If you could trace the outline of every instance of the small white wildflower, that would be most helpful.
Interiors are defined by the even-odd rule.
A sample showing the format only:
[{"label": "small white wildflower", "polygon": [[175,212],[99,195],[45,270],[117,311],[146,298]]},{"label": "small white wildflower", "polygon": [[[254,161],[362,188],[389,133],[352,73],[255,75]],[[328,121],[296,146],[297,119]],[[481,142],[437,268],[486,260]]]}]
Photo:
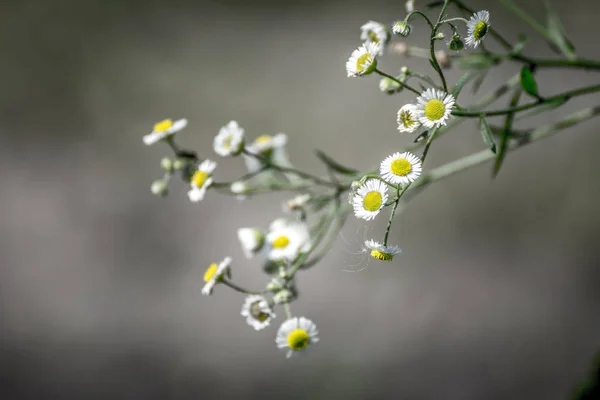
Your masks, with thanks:
[{"label": "small white wildflower", "polygon": [[442,91],[430,88],[423,92],[417,99],[416,111],[416,115],[422,125],[428,128],[438,127],[446,124],[451,115],[452,108],[454,107],[455,101],[453,96]]},{"label": "small white wildflower", "polygon": [[261,330],[267,327],[272,319],[276,317],[276,316],[272,309],[269,307],[267,299],[259,295],[251,295],[246,298],[241,311],[242,316],[246,317],[246,322],[256,330]]},{"label": "small white wildflower", "polygon": [[188,196],[191,202],[198,202],[203,199],[207,189],[213,183],[212,174],[216,166],[216,162],[205,160],[199,165],[197,170],[194,173],[191,178],[190,183],[191,188],[188,192]]},{"label": "small white wildflower", "polygon": [[408,152],[401,153],[397,152],[389,156],[383,160],[380,166],[380,174],[384,180],[395,185],[405,185],[414,181],[421,175],[422,167],[421,160],[416,156]]},{"label": "small white wildflower", "polygon": [[376,69],[377,63],[377,56],[380,50],[378,44],[374,43],[365,43],[357,49],[353,51],[349,59],[346,64],[346,69],[349,77],[356,77],[370,74]]},{"label": "small white wildflower", "polygon": [[402,20],[398,21],[396,21],[392,26],[392,32],[398,35],[405,37],[409,36],[411,32],[411,27],[409,24]]},{"label": "small white wildflower", "polygon": [[486,35],[489,30],[490,24],[490,15],[488,11],[483,10],[474,14],[467,23],[467,36],[465,40],[466,45],[475,48],[482,42]]},{"label": "small white wildflower", "polygon": [[379,260],[384,261],[392,261],[393,257],[401,252],[400,248],[395,245],[390,246],[386,246],[373,240],[366,240],[365,244],[367,251],[370,250],[370,256]]},{"label": "small white wildflower", "polygon": [[176,121],[170,119],[166,119],[155,124],[153,130],[150,134],[143,136],[143,142],[147,145],[151,145],[167,137],[172,135],[186,127],[188,123],[186,119],[180,119]]},{"label": "small white wildflower", "polygon": [[284,260],[293,261],[302,252],[306,251],[310,245],[309,241],[310,237],[308,227],[303,223],[293,221],[289,221],[284,224],[279,224],[266,235],[267,253],[268,260]]},{"label": "small white wildflower", "polygon": [[384,24],[374,21],[370,21],[361,26],[361,34],[360,39],[366,43],[373,43],[378,45],[378,55],[383,55],[386,46],[389,42],[391,38],[388,28]]},{"label": "small white wildflower", "polygon": [[421,125],[417,117],[416,106],[412,104],[406,104],[398,111],[397,115],[398,131],[403,132],[412,133],[416,131]]},{"label": "small white wildflower", "polygon": [[317,327],[312,321],[304,317],[294,317],[283,322],[279,329],[275,341],[279,349],[289,348],[287,355],[288,358],[296,353],[304,350],[309,346],[318,342],[319,340]]},{"label": "small white wildflower", "polygon": [[[276,162],[278,165],[282,165],[287,158],[285,151],[285,146],[287,142],[287,136],[283,133],[279,133],[273,136],[269,135],[262,135],[257,138],[249,145],[245,148],[249,152],[267,160]],[[263,166],[263,162],[255,157],[244,154],[244,161],[249,172],[258,172]]]},{"label": "small white wildflower", "polygon": [[263,233],[259,229],[255,228],[240,228],[237,232],[238,238],[240,242],[245,255],[249,260],[258,252],[263,248],[265,238]]},{"label": "small white wildflower", "polygon": [[217,283],[225,274],[229,275],[230,273],[231,257],[227,257],[219,264],[214,263],[209,266],[205,272],[204,276],[204,280],[205,284],[202,290],[202,295],[211,295],[213,291],[214,287]]},{"label": "small white wildflower", "polygon": [[217,135],[214,139],[213,147],[215,152],[222,157],[233,156],[237,155],[242,151],[244,144],[244,129],[240,127],[236,121],[230,121],[227,125],[222,127]]},{"label": "small white wildflower", "polygon": [[369,179],[360,187],[356,191],[353,197],[352,201],[354,212],[356,217],[368,220],[374,219],[376,217],[387,201],[388,197],[386,184],[377,179]]}]

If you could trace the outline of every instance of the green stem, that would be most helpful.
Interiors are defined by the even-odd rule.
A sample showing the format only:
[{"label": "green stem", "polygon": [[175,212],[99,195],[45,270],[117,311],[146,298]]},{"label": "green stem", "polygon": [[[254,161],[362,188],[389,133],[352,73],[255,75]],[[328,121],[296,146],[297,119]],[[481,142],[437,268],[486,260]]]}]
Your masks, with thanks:
[{"label": "green stem", "polygon": [[248,290],[237,285],[232,282],[222,278],[219,282],[241,293],[250,294],[264,294],[268,292],[266,290],[260,291],[256,291]]},{"label": "green stem", "polygon": [[385,77],[400,84],[402,87],[407,89],[419,95],[422,93],[418,91],[405,83],[390,75],[379,70],[380,69],[375,69],[375,71],[374,72],[381,76]]}]

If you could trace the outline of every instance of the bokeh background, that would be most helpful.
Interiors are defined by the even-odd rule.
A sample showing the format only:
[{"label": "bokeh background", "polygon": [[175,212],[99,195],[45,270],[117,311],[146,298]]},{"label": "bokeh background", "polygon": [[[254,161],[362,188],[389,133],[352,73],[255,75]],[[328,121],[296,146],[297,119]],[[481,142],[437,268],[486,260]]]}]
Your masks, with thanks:
[{"label": "bokeh background", "polygon": [[[348,79],[344,67],[348,55],[359,43],[359,26],[371,19],[389,23],[405,16],[403,1],[265,1],[3,0],[1,5],[0,180],[0,396],[4,399],[165,399],[210,398],[565,399],[585,374],[595,350],[600,347],[600,210],[598,121],[584,123],[557,136],[510,154],[500,175],[492,181],[488,164],[434,185],[415,199],[394,224],[391,240],[404,248],[392,264],[369,262],[359,251],[364,238],[380,238],[386,221],[367,224],[350,218],[331,253],[315,268],[299,275],[301,298],[292,311],[316,321],[322,341],[304,356],[289,360],[273,343],[283,310],[268,330],[255,333],[239,314],[243,296],[219,286],[211,298],[201,297],[204,267],[226,255],[233,255],[235,280],[252,288],[264,285],[259,262],[246,261],[235,238],[238,226],[265,226],[281,213],[282,194],[243,201],[210,193],[202,204],[189,204],[183,183],[176,182],[168,199],[151,196],[149,184],[160,175],[159,160],[169,153],[166,146],[143,147],[141,139],[158,119],[188,117],[191,125],[178,137],[181,144],[211,157],[213,135],[228,121],[235,118],[252,138],[264,133],[287,132],[291,159],[299,168],[323,174],[312,152],[318,148],[350,165],[366,170],[413,140],[396,132],[395,112],[413,97],[406,93],[391,98],[378,92],[378,78]],[[594,0],[574,0],[557,4],[564,24],[581,57],[599,58],[594,27],[600,14],[600,3]],[[475,123],[470,121],[434,144],[428,168],[484,148]],[[582,71],[544,70],[539,75],[541,94],[550,94],[597,82],[600,74]],[[473,8],[491,10],[492,24],[513,41],[519,32],[533,33],[495,1],[469,0]],[[598,95],[573,100],[559,111],[518,123],[523,128],[546,124],[571,111],[600,103]],[[430,72],[428,61],[391,55],[381,60],[381,68],[392,73],[404,65]],[[244,173],[242,160],[220,160],[216,178],[227,181]],[[517,70],[517,65],[506,64],[492,72],[481,92],[494,88]],[[529,55],[553,55],[537,36],[526,47]],[[427,30],[417,23],[410,43],[425,45]],[[542,19],[541,1],[531,0],[518,3]],[[453,83],[463,73],[451,69],[448,78]]]}]

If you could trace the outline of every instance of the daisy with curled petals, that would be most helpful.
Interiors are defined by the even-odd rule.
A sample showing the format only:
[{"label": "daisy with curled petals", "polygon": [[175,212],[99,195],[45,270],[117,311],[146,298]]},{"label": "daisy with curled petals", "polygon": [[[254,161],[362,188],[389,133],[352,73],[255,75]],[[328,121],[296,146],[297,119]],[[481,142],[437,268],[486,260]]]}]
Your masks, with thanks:
[{"label": "daisy with curled petals", "polygon": [[259,295],[251,295],[246,298],[241,311],[242,316],[246,317],[246,322],[256,330],[261,330],[267,327],[272,319],[276,316],[272,309],[269,306],[267,299]]},{"label": "daisy with curled petals", "polygon": [[374,21],[370,21],[361,26],[361,34],[360,39],[367,43],[373,43],[379,45],[379,50],[378,55],[383,55],[386,46],[389,42],[391,38],[390,33],[388,29],[384,24]]},{"label": "daisy with curled petals", "polygon": [[219,264],[214,263],[209,266],[205,272],[204,276],[204,280],[205,284],[202,290],[202,295],[211,295],[213,291],[214,287],[223,277],[226,273],[230,277],[230,266],[232,261],[231,257],[227,257]]},{"label": "daisy with curled petals", "polygon": [[233,156],[237,155],[242,151],[244,144],[244,129],[240,127],[236,121],[230,121],[227,125],[222,127],[217,135],[214,139],[213,147],[215,152],[222,157]]},{"label": "daisy with curled petals", "polygon": [[398,131],[403,132],[412,133],[416,131],[421,125],[417,117],[416,106],[412,104],[406,104],[398,111],[397,115]]},{"label": "daisy with curled petals", "polygon": [[393,257],[401,252],[400,248],[394,245],[390,246],[386,246],[373,240],[366,240],[365,243],[366,251],[370,251],[370,256],[379,260],[384,261],[392,261]]},{"label": "daisy with curled petals", "polygon": [[353,196],[352,201],[355,217],[367,220],[371,220],[375,218],[386,203],[388,198],[386,184],[377,179],[368,179],[363,185],[358,188]]},{"label": "daisy with curled petals", "polygon": [[165,119],[155,124],[151,133],[143,137],[143,142],[147,145],[151,145],[167,137],[171,136],[177,132],[183,129],[187,126],[187,119],[181,119],[174,121],[170,119]]},{"label": "daisy with curled petals", "polygon": [[490,25],[489,20],[490,20],[490,16],[489,11],[483,10],[473,14],[467,23],[467,36],[464,42],[469,46],[475,48],[481,43],[489,30]]},{"label": "daisy with curled petals", "polygon": [[455,101],[453,96],[440,90],[429,88],[423,92],[417,99],[416,111],[416,115],[420,123],[428,129],[441,126],[446,124],[451,115],[452,108],[454,107]]},{"label": "daisy with curled petals", "polygon": [[371,73],[376,69],[377,63],[377,58],[376,58],[380,51],[380,45],[375,43],[365,43],[357,49],[353,51],[349,59],[346,64],[346,69],[349,77],[356,77],[366,75]]},{"label": "daisy with curled petals", "polygon": [[297,353],[304,350],[309,346],[319,342],[318,331],[315,324],[310,320],[304,317],[294,317],[283,322],[278,331],[275,341],[279,349],[289,348],[287,355],[288,358]]},{"label": "daisy with curled petals", "polygon": [[267,253],[267,259],[272,260],[284,260],[293,261],[302,252],[307,251],[310,246],[310,234],[307,225],[303,223],[293,221],[289,221],[284,224],[278,224],[266,235]]},{"label": "daisy with curled petals", "polygon": [[188,196],[191,202],[198,202],[203,199],[207,189],[213,182],[212,173],[216,167],[216,162],[208,160],[204,160],[199,166],[192,176],[190,182],[191,188],[188,192]]},{"label": "daisy with curled petals", "polygon": [[250,259],[263,248],[265,237],[263,233],[259,229],[255,228],[240,228],[237,232],[238,238],[241,244],[243,252],[248,259]]},{"label": "daisy with curled petals", "polygon": [[420,159],[416,156],[408,152],[401,153],[397,152],[389,156],[383,160],[380,166],[380,174],[383,179],[394,185],[406,185],[416,180],[421,175],[422,169],[422,164]]}]

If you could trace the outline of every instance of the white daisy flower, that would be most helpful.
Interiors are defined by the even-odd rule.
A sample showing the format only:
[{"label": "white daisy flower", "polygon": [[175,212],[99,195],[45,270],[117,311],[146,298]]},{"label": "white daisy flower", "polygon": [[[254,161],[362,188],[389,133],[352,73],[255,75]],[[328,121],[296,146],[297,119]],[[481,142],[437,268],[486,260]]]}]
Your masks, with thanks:
[{"label": "white daisy flower", "polygon": [[240,228],[237,232],[238,238],[240,242],[245,255],[249,260],[258,252],[263,248],[265,237],[263,233],[259,229],[255,228]]},{"label": "white daisy flower", "polygon": [[190,182],[191,188],[188,192],[188,196],[191,202],[198,202],[203,199],[207,189],[214,182],[211,175],[214,170],[216,166],[216,162],[208,160],[204,160],[199,166],[192,176]]},{"label": "white daisy flower", "polygon": [[391,38],[388,28],[385,25],[375,21],[370,21],[361,26],[361,34],[360,39],[366,43],[373,43],[379,45],[379,50],[378,55],[383,55],[386,46],[389,42]]},{"label": "white daisy flower", "polygon": [[396,21],[392,26],[392,32],[398,35],[405,37],[409,36],[411,31],[411,27],[409,24],[402,20],[398,21]]},{"label": "white daisy flower", "polygon": [[265,297],[258,295],[251,295],[246,298],[241,311],[242,316],[246,317],[246,322],[256,330],[261,330],[267,327],[272,319],[276,317],[275,313],[273,311],[269,306],[267,299]]},{"label": "white daisy flower", "polygon": [[244,144],[244,129],[240,127],[236,121],[231,121],[226,125],[221,128],[218,134],[214,139],[213,147],[215,152],[222,157],[233,156],[237,155],[242,151]]},{"label": "white daisy flower", "polygon": [[403,132],[412,133],[416,131],[421,125],[417,117],[416,106],[412,104],[406,104],[398,111],[397,115],[398,131]]},{"label": "white daisy flower", "polygon": [[373,240],[366,240],[365,244],[367,251],[370,250],[370,256],[379,260],[386,261],[392,261],[393,257],[401,252],[400,248],[395,245],[390,246],[386,246]]},{"label": "white daisy flower", "polygon": [[291,261],[295,260],[299,253],[307,251],[310,245],[310,234],[308,228],[304,223],[290,221],[283,224],[279,224],[266,235],[267,250],[267,258],[270,260],[287,260]]},{"label": "white daisy flower", "polygon": [[355,216],[366,220],[370,220],[375,218],[386,203],[388,198],[386,184],[377,179],[369,179],[360,187],[356,191],[352,200]]},{"label": "white daisy flower", "polygon": [[312,197],[310,194],[303,194],[295,197],[289,200],[284,203],[284,211],[292,211],[302,209],[308,202]]},{"label": "white daisy flower", "polygon": [[[255,139],[251,144],[246,147],[246,150],[250,153],[275,162],[281,166],[282,160],[287,159],[284,148],[287,142],[287,135],[283,133],[279,133],[273,136],[269,135],[262,135]],[[263,164],[260,160],[255,157],[244,155],[244,161],[249,172],[257,172],[262,168]]]},{"label": "white daisy flower", "polygon": [[446,124],[451,115],[452,108],[454,107],[455,101],[453,96],[442,91],[430,88],[423,92],[417,99],[416,111],[415,112],[418,119],[423,126],[429,129],[434,127],[438,127]]},{"label": "white daisy flower", "polygon": [[153,130],[150,134],[143,136],[143,142],[147,145],[151,145],[167,137],[172,135],[186,127],[188,122],[187,119],[181,119],[174,121],[170,119],[166,119],[155,124]]},{"label": "white daisy flower", "polygon": [[305,350],[308,346],[319,342],[318,331],[315,324],[309,319],[302,317],[294,317],[283,322],[278,331],[275,341],[279,349],[280,348],[289,348],[287,355],[288,358],[297,352]]},{"label": "white daisy flower", "polygon": [[375,43],[365,43],[357,49],[353,51],[349,59],[346,64],[346,69],[349,77],[356,77],[366,75],[371,73],[376,69],[377,63],[377,58],[376,58],[380,51],[379,49],[380,45]]},{"label": "white daisy flower", "polygon": [[217,283],[225,274],[230,275],[230,266],[232,261],[231,257],[227,257],[219,264],[214,263],[209,266],[205,272],[204,276],[204,280],[205,284],[202,290],[202,295],[211,295],[213,291],[214,287]]},{"label": "white daisy flower", "polygon": [[420,159],[416,156],[408,152],[401,153],[397,152],[384,159],[380,165],[380,174],[383,179],[394,185],[406,185],[416,180],[421,175],[422,169],[422,164]]},{"label": "white daisy flower", "polygon": [[467,36],[465,40],[466,45],[475,48],[482,42],[486,35],[489,30],[490,24],[490,15],[488,11],[483,10],[474,14],[467,23]]}]

